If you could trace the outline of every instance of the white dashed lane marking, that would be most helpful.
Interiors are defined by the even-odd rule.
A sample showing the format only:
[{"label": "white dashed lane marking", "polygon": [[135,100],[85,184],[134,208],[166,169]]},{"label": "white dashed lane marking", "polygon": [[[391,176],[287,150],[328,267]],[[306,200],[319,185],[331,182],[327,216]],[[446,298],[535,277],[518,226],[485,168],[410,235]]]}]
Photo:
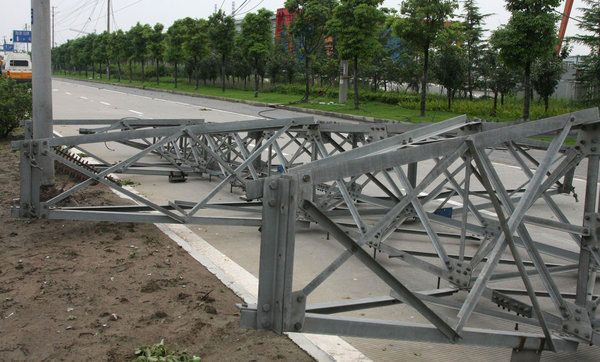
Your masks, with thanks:
[{"label": "white dashed lane marking", "polygon": [[140,115],[143,115],[143,113],[138,111],[132,110],[128,110],[129,112]]},{"label": "white dashed lane marking", "polygon": [[100,103],[107,106],[110,106],[110,103],[105,102],[101,101]]}]

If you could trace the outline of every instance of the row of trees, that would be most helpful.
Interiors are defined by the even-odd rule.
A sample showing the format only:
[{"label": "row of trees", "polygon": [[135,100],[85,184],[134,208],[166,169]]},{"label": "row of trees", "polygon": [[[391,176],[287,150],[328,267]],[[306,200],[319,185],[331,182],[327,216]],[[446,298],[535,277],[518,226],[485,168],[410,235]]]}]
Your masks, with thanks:
[{"label": "row of trees", "polygon": [[[507,25],[493,32],[490,39],[484,39],[485,14],[481,14],[475,0],[464,0],[463,14],[454,14],[458,8],[458,0],[404,0],[399,10],[380,8],[382,0],[287,0],[284,5],[293,16],[290,26],[281,30],[281,36],[273,40],[272,12],[264,9],[246,15],[237,33],[234,19],[220,10],[206,20],[187,18],[178,20],[165,31],[163,24],[149,25],[138,24],[126,32],[91,34],[68,42],[54,49],[54,64],[58,69],[82,71],[115,68],[120,81],[122,64],[128,64],[131,82],[134,63],[141,67],[141,79],[145,82],[147,62],[153,62],[157,84],[161,75],[170,70],[176,88],[182,67],[190,82],[194,80],[197,88],[200,79],[215,81],[220,78],[223,92],[227,83],[253,78],[256,97],[261,79],[268,77],[272,83],[295,80],[296,75],[303,74],[305,92],[302,101],[309,101],[310,89],[316,78],[334,85],[338,76],[340,60],[349,60],[353,68],[355,108],[359,108],[359,82],[370,86],[375,90],[404,87],[421,93],[421,115],[425,115],[428,85],[432,81],[445,87],[450,109],[454,96],[461,95],[473,99],[474,90],[492,91],[495,102],[521,84],[524,91],[523,119],[529,119],[529,106],[534,89],[547,104],[562,74],[561,58],[555,55],[557,15],[553,11],[560,0],[506,0],[506,6],[512,15]],[[583,72],[598,91],[598,64],[598,4],[591,0],[585,0],[591,6],[583,12],[587,28],[593,35],[575,38],[593,49]]]}]

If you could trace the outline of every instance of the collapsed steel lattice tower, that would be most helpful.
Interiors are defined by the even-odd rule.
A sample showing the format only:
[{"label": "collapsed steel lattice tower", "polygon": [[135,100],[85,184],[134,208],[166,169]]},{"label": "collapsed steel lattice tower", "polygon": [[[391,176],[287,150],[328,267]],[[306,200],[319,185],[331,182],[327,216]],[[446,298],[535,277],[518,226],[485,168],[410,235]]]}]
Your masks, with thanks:
[{"label": "collapsed steel lattice tower", "polygon": [[[539,358],[540,351],[575,351],[579,343],[599,344],[600,323],[595,316],[600,299],[593,294],[600,257],[598,185],[600,153],[600,121],[597,108],[536,121],[502,124],[468,120],[463,116],[435,124],[344,124],[315,122],[312,118],[249,121],[213,124],[195,120],[108,121],[105,127],[81,130],[84,135],[17,141],[12,147],[21,153],[21,197],[14,216],[56,219],[252,226],[261,226],[261,239],[258,305],[241,305],[241,327],[287,332],[299,332],[514,348],[520,354]],[[167,175],[173,180],[209,175],[221,179],[213,190],[195,200],[175,201],[162,206],[130,191],[106,177],[112,173]],[[371,272],[373,280],[388,286],[390,294],[376,297],[309,304],[312,293],[353,257]],[[293,259],[296,239],[312,223],[332,237],[345,251],[300,288],[293,272],[303,264]],[[35,158],[44,154],[84,175],[85,181],[48,200],[40,200],[39,170]],[[137,200],[138,206],[60,207],[60,201],[94,182],[100,182]],[[132,149],[131,157],[113,164],[97,156],[94,168],[86,168],[64,155],[65,149],[113,141]],[[584,206],[579,220],[569,220],[562,207],[573,190],[575,167],[586,167]],[[389,262],[399,263],[440,280],[435,290],[414,291],[405,275],[390,271]],[[388,307],[407,308],[420,316],[417,321],[358,318],[355,311]],[[227,185],[244,189],[247,201],[237,203],[211,203],[212,198]],[[519,178],[502,174],[492,159],[498,152],[511,158],[521,171]],[[208,209],[231,210],[236,216],[218,217],[201,213]],[[568,271],[578,273],[575,284],[556,279]],[[502,282],[517,279],[521,289],[503,287]],[[99,124],[91,121],[55,121],[64,124]],[[262,218],[237,216],[242,213],[262,213]],[[506,327],[517,323],[523,326],[519,332]],[[421,242],[408,244],[407,235]]]}]

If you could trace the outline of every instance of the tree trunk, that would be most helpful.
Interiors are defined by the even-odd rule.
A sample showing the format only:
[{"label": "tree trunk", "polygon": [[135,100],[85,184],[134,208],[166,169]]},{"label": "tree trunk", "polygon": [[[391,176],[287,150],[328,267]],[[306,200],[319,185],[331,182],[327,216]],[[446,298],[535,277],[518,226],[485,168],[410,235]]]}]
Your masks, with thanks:
[{"label": "tree trunk", "polygon": [[107,59],[107,77],[109,81],[111,80],[110,67],[110,61],[111,60]]},{"label": "tree trunk", "polygon": [[452,94],[451,90],[448,87],[447,92],[448,109],[449,111],[451,110]]},{"label": "tree trunk", "polygon": [[225,92],[225,86],[226,82],[225,75],[225,54],[222,54],[221,61],[221,69],[222,87],[222,92]]},{"label": "tree trunk", "polygon": [[310,69],[309,58],[310,57],[306,56],[305,61],[305,90],[303,102],[308,102],[309,98],[310,86]]},{"label": "tree trunk", "polygon": [[258,71],[257,66],[255,61],[254,76],[254,81],[255,85],[254,90],[254,97],[257,98],[258,96],[259,83],[258,76]]},{"label": "tree trunk", "polygon": [[529,120],[530,116],[531,89],[531,62],[527,62],[525,68],[524,92],[523,119],[525,121]]},{"label": "tree trunk", "polygon": [[121,80],[121,61],[120,58],[117,62],[118,74],[118,81],[120,84]]},{"label": "tree trunk", "polygon": [[142,75],[142,83],[145,83],[145,63],[142,59],[141,65]]},{"label": "tree trunk", "polygon": [[467,78],[467,83],[468,81],[467,87],[470,101],[473,101],[473,95],[472,74],[472,70],[470,66],[468,71]]},{"label": "tree trunk", "polygon": [[177,88],[178,70],[178,64],[179,63],[175,62],[174,67],[174,88]]},{"label": "tree trunk", "polygon": [[359,99],[358,78],[358,57],[356,54],[354,57],[354,101],[355,109],[358,110],[359,108]]},{"label": "tree trunk", "polygon": [[504,106],[504,98],[505,94],[503,93],[501,93],[501,106]]},{"label": "tree trunk", "polygon": [[420,117],[424,117],[426,113],[426,105],[427,85],[427,81],[429,61],[429,42],[426,42],[424,49],[424,59],[423,74],[421,88],[420,112]]},{"label": "tree trunk", "polygon": [[160,69],[160,63],[158,59],[156,59],[156,82],[158,86],[160,82],[160,77],[159,73]]},{"label": "tree trunk", "polygon": [[494,90],[494,101],[493,112],[493,116],[496,116],[497,110],[498,93],[497,89],[495,92]]},{"label": "tree trunk", "polygon": [[197,68],[194,70],[195,76],[195,89],[197,90],[199,87],[199,71]]},{"label": "tree trunk", "polygon": [[549,106],[549,96],[545,96],[544,99],[545,113],[547,113]]},{"label": "tree trunk", "polygon": [[129,60],[129,83],[132,83],[132,60]]}]

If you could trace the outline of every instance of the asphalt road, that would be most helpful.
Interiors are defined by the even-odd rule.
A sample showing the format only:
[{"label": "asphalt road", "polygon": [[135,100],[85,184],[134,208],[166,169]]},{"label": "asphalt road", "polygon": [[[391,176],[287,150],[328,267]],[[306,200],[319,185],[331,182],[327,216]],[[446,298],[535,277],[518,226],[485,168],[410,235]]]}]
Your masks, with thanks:
[{"label": "asphalt road", "polygon": [[[301,113],[257,107],[249,105],[100,84],[90,84],[77,81],[53,80],[54,119],[116,119],[130,117],[145,119],[170,118],[201,118],[211,122],[223,122],[256,119],[266,116],[276,118],[307,116]],[[505,360],[510,359],[510,351],[506,349],[444,345],[395,341],[370,340],[355,338],[345,338],[368,357],[377,360],[416,360],[437,361],[460,360],[464,361]],[[360,263],[352,259],[310,296],[309,303],[389,295],[389,288],[377,279]],[[192,230],[252,274],[258,275],[258,264],[260,233],[256,228],[204,226],[189,226]],[[297,233],[294,287],[303,286],[343,251],[342,247],[332,241],[328,241],[324,232],[314,227]],[[151,176],[126,176],[133,181],[141,183],[135,189],[157,203],[172,200],[196,201],[215,186],[216,182],[209,183],[204,179],[190,179],[174,188],[164,177]],[[386,259],[381,262],[394,273],[398,273],[412,290],[435,289],[437,281],[432,277],[391,259]],[[419,322],[421,318],[410,308],[401,305],[376,311],[364,311],[355,315],[376,318],[398,319]],[[125,159],[128,151],[114,143],[91,145],[89,150],[110,161]],[[597,360],[598,349],[582,346],[579,353],[569,356],[546,353],[542,356],[544,360]],[[501,153],[494,156],[499,172],[512,178],[513,187],[521,184],[522,178],[521,171],[514,167]],[[425,243],[425,238],[399,235],[389,241],[401,247],[419,250]],[[582,203],[574,204],[571,197],[561,197],[555,198],[566,214],[575,219],[581,215]],[[562,245],[564,241],[563,235],[532,227],[532,233],[552,244]],[[214,201],[239,201],[240,192],[228,188],[218,193]],[[575,273],[565,273],[556,278],[562,287],[572,286],[575,279]],[[77,134],[77,127],[67,126],[57,126],[55,130],[64,135]],[[548,215],[548,210],[541,205],[536,205],[533,209],[538,216]],[[225,215],[222,211],[204,210],[205,215]],[[474,315],[472,322],[477,326],[484,322]],[[584,183],[578,179],[575,186],[582,190]],[[516,287],[521,286],[504,282],[503,286]],[[324,120],[341,120],[323,117],[315,117]],[[421,177],[424,171],[425,167],[420,169]],[[536,285],[541,287],[541,283],[536,280]],[[504,325],[509,330],[512,325]]]}]

